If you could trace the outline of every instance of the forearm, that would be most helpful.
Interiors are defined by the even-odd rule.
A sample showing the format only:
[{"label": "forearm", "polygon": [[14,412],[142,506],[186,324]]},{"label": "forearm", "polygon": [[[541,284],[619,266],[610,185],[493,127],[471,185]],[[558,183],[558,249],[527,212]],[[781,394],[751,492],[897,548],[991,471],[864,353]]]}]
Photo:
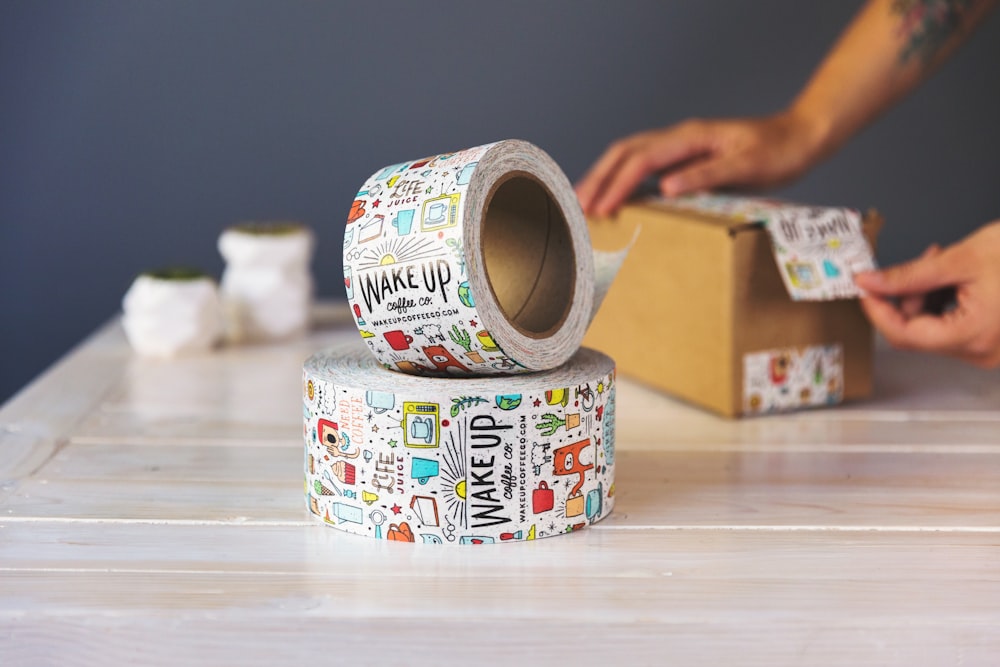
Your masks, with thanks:
[{"label": "forearm", "polygon": [[789,109],[789,113],[811,127],[811,142],[816,161],[832,153],[849,138],[921,82],[953,53],[997,4],[997,0],[872,0],[866,4],[841,36]]}]

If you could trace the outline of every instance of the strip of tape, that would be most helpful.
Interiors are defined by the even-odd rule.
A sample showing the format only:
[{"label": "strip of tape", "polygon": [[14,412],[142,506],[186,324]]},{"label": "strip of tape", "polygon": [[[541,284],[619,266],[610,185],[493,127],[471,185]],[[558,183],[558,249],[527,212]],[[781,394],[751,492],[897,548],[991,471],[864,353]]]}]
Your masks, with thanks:
[{"label": "strip of tape", "polygon": [[763,222],[769,234],[776,263],[790,297],[794,300],[812,301],[857,298],[862,294],[853,279],[854,273],[876,269],[873,251],[863,234],[860,213],[852,209],[797,205],[770,199],[711,194],[701,194],[670,199],[669,204],[682,208],[713,213],[749,222]]},{"label": "strip of tape", "polygon": [[798,348],[786,348],[761,351],[746,354],[743,358],[743,412],[749,415],[836,404],[842,402],[844,385],[843,372],[843,347],[838,344]]},{"label": "strip of tape", "polygon": [[359,344],[313,355],[303,369],[306,500],[313,514],[342,531],[382,539],[425,543],[476,544],[534,539],[572,532],[609,515],[614,503],[616,377],[613,361],[604,354],[582,347],[560,368],[525,376],[477,379],[419,378],[383,369]]},{"label": "strip of tape", "polygon": [[[568,179],[546,153],[528,142],[509,140],[384,167],[372,175],[359,190],[347,220],[344,239],[344,283],[362,338],[382,365],[408,373],[437,376],[510,374],[555,368],[567,360],[581,344],[586,329],[626,253],[593,253],[585,220]],[[597,279],[595,263],[602,268]]]}]

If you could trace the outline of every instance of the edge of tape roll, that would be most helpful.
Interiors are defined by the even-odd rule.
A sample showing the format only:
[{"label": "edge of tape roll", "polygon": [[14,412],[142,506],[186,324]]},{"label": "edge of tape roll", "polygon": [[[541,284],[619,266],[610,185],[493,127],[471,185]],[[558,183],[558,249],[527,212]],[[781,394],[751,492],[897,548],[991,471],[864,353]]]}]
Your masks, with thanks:
[{"label": "edge of tape roll", "polygon": [[396,541],[454,544],[475,544],[536,539],[571,532],[606,517],[614,505],[616,376],[613,360],[602,353],[582,347],[560,368],[519,377],[506,383],[496,378],[420,378],[386,370],[357,343],[314,354],[303,367],[303,394],[306,499],[312,513],[334,527],[355,534]]},{"label": "edge of tape roll", "polygon": [[[567,360],[580,345],[589,323],[627,251],[595,255],[591,247],[586,222],[568,179],[547,153],[525,141],[509,140],[389,166],[374,173],[359,190],[348,217],[344,240],[345,286],[361,336],[380,363],[393,370],[422,375],[491,375],[520,373],[554,368]],[[605,268],[595,278],[595,262]]]}]

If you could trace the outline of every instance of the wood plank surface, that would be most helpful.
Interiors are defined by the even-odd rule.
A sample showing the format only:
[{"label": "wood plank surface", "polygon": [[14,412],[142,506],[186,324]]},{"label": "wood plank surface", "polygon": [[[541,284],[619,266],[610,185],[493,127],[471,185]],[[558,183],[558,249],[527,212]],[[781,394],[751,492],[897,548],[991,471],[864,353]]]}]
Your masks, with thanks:
[{"label": "wood plank surface", "polygon": [[1000,373],[879,348],[876,398],[836,408],[732,422],[683,405],[622,377],[619,382],[615,511],[607,520],[579,533],[527,543],[468,548],[399,544],[348,536],[313,520],[302,504],[300,362],[317,349],[357,335],[345,309],[321,309],[318,327],[309,337],[285,344],[224,348],[210,354],[169,361],[144,360],[131,355],[117,323],[112,322],[0,409],[0,665],[222,664],[259,665],[297,664],[422,665],[461,661],[479,664],[583,664],[1000,665]]}]

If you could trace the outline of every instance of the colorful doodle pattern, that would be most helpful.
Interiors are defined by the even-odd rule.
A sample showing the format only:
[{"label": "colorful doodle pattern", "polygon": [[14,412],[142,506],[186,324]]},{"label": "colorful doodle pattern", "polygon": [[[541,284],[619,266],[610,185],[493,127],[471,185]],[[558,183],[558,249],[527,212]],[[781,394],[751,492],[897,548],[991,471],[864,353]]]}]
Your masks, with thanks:
[{"label": "colorful doodle pattern", "polygon": [[790,297],[794,300],[827,300],[857,298],[861,293],[852,280],[855,273],[876,268],[873,252],[862,232],[861,217],[857,211],[844,208],[810,207],[784,203],[776,200],[720,195],[694,195],[667,201],[673,206],[718,214],[747,222],[763,222],[769,233],[776,262]]},{"label": "colorful doodle pattern", "polygon": [[743,355],[743,413],[749,415],[836,404],[843,400],[843,350],[840,344],[821,346],[811,346],[800,349],[790,348],[762,351]]},{"label": "colorful doodle pattern", "polygon": [[370,177],[355,197],[347,220],[344,239],[345,286],[361,335],[373,354],[388,368],[414,374],[437,376],[485,375],[529,370],[505,353],[479,321],[475,298],[467,279],[463,245],[463,223],[466,192],[479,161],[494,143],[454,153],[448,153],[384,168]]},{"label": "colorful doodle pattern", "polygon": [[429,386],[428,397],[417,400],[388,392],[339,386],[306,371],[303,377],[305,461],[305,494],[310,511],[327,523],[348,532],[380,539],[425,543],[476,544],[535,539],[575,531],[608,516],[614,504],[615,377],[613,372],[579,385],[526,394],[434,396]]}]

